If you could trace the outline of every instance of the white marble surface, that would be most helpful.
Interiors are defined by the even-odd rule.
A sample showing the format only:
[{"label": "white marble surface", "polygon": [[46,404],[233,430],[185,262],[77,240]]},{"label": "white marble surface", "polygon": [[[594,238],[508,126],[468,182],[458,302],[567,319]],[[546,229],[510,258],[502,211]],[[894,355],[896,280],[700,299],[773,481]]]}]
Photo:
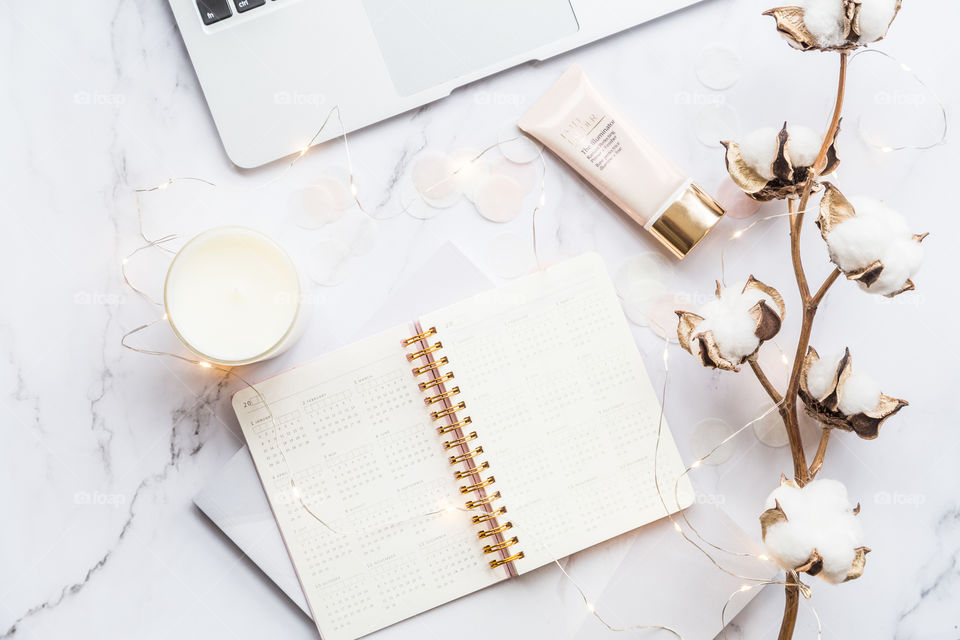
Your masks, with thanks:
[{"label": "white marble surface", "polygon": [[[0,112],[4,124],[0,157],[0,213],[5,224],[0,335],[3,420],[0,424],[0,504],[4,527],[0,552],[0,638],[316,637],[312,624],[197,512],[190,499],[241,444],[227,399],[237,384],[200,369],[125,351],[118,343],[123,332],[158,317],[158,310],[122,285],[119,260],[138,245],[133,188],[157,184],[172,176],[199,176],[221,184],[216,190],[185,182],[144,199],[147,234],[189,233],[224,222],[250,223],[273,233],[301,259],[328,231],[302,231],[289,221],[289,197],[326,166],[343,164],[342,148],[334,143],[309,154],[287,174],[279,164],[252,172],[236,171],[224,156],[167,5],[163,2],[7,3],[0,14]],[[912,401],[871,443],[840,435],[831,446],[824,475],[843,479],[860,502],[871,553],[864,579],[837,587],[812,583],[825,637],[954,639],[960,636],[960,502],[953,465],[958,453],[958,420],[949,395],[956,383],[957,338],[950,325],[957,310],[953,242],[960,230],[949,197],[960,159],[954,143],[923,152],[877,153],[857,136],[856,115],[899,121],[900,132],[937,137],[915,122],[931,113],[931,98],[894,70],[860,58],[851,67],[855,79],[844,133],[840,185],[849,192],[873,192],[909,215],[916,230],[932,232],[918,291],[885,305],[843,282],[828,296],[813,342],[827,350],[848,344],[889,393]],[[420,150],[487,146],[573,60],[628,109],[646,131],[710,190],[723,178],[722,153],[697,141],[692,126],[704,107],[721,101],[736,111],[745,130],[787,119],[822,127],[832,100],[835,59],[790,51],[759,12],[768,5],[746,0],[714,1],[542,64],[525,66],[464,89],[444,101],[365,130],[351,137],[362,200],[382,217],[393,213],[409,162]],[[489,268],[488,247],[505,230],[530,239],[529,214],[502,227],[482,220],[466,202],[425,223],[402,215],[378,224],[375,250],[351,259],[344,285],[309,292],[314,314],[310,332],[291,352],[250,372],[261,376],[340,344],[377,309],[392,285],[422,261],[424,248],[452,240],[483,268]],[[596,249],[614,270],[626,257],[654,249],[651,242],[552,158],[547,171],[548,206],[538,217],[539,254],[547,262]],[[698,420],[716,415],[736,424],[748,418],[762,397],[748,374],[711,373],[674,348],[666,407],[681,449],[689,453],[690,435]],[[950,0],[907,3],[883,49],[910,63],[951,106],[960,96],[953,64],[960,52],[952,33],[960,11]],[[766,448],[744,434],[730,463],[700,471],[694,481],[709,498],[723,502],[741,525],[755,532],[762,499],[789,465],[787,450]],[[797,305],[786,257],[786,224],[766,221],[726,250],[728,279],[754,274],[784,291],[792,310]],[[720,247],[742,221],[730,220],[676,272],[672,289],[707,296],[720,272]],[[699,83],[693,71],[699,53],[710,43],[723,43],[741,54],[743,77],[731,90],[715,93]],[[730,637],[769,638],[776,634],[783,594],[770,587],[738,617]],[[159,292],[165,258],[149,255],[132,266],[137,282]],[[639,327],[635,332],[656,383],[662,382],[659,339]],[[824,249],[811,225],[804,242],[809,269],[815,278],[828,272]],[[159,327],[140,336],[144,346],[173,346],[169,335]],[[811,614],[802,610],[798,637],[816,637]],[[780,339],[786,349],[796,328],[794,312]]]}]

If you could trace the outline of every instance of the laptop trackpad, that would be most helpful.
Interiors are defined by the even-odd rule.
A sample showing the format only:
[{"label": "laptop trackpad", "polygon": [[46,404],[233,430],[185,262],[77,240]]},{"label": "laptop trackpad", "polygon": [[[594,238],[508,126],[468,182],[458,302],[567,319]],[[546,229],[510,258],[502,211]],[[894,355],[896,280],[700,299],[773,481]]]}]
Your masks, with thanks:
[{"label": "laptop trackpad", "polygon": [[502,61],[578,31],[578,24],[569,0],[362,0],[367,12],[387,66],[398,92],[402,95],[410,95]]}]

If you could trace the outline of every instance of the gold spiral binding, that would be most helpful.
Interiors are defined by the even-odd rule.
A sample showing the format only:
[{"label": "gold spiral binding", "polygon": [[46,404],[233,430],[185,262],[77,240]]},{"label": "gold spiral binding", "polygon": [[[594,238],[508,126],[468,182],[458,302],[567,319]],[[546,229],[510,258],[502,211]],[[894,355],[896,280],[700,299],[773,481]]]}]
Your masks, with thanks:
[{"label": "gold spiral binding", "polygon": [[450,407],[437,411],[431,413],[431,416],[434,421],[442,419],[448,416],[455,416],[456,413],[466,408],[465,403],[461,401]]},{"label": "gold spiral binding", "polygon": [[443,366],[449,363],[448,358],[444,356],[435,361],[422,366],[413,368],[412,371],[414,375],[418,376]]},{"label": "gold spiral binding", "polygon": [[475,524],[478,524],[486,522],[495,518],[499,516],[507,513],[506,507],[501,507],[491,512],[486,512],[482,514],[473,516],[471,521]]},{"label": "gold spiral binding", "polygon": [[512,522],[507,521],[504,525],[491,529],[478,532],[478,537],[482,539],[502,533],[509,530],[513,528]]},{"label": "gold spiral binding", "polygon": [[462,480],[479,474],[480,471],[489,469],[489,462],[483,461],[476,466],[464,470],[456,471],[454,475],[457,480]]},{"label": "gold spiral binding", "polygon": [[494,476],[490,476],[485,480],[474,484],[462,486],[459,489],[461,494],[465,494],[473,492],[483,488],[492,484],[496,481]]},{"label": "gold spiral binding", "polygon": [[408,347],[414,343],[421,341],[428,337],[435,335],[437,331],[436,327],[432,327],[421,333],[406,339],[402,342],[405,347]]},{"label": "gold spiral binding", "polygon": [[502,542],[489,545],[485,545],[483,548],[484,553],[493,553],[507,548],[515,544],[519,541],[517,537],[513,537],[509,539]]},{"label": "gold spiral binding", "polygon": [[408,360],[411,361],[415,360],[435,352],[443,348],[442,342],[438,342],[433,345],[427,347],[415,352],[411,353],[407,355]]},{"label": "gold spiral binding", "polygon": [[455,465],[472,459],[484,452],[482,446],[478,446],[477,448],[462,454],[456,456],[452,456],[448,459],[451,465]]},{"label": "gold spiral binding", "polygon": [[494,507],[493,503],[502,497],[499,491],[486,492],[496,481],[494,475],[482,480],[479,474],[490,467],[489,462],[476,459],[485,452],[481,444],[470,451],[467,444],[479,438],[476,431],[465,433],[464,427],[473,423],[470,416],[459,417],[458,413],[466,409],[466,402],[451,400],[460,393],[460,386],[446,387],[446,383],[456,379],[453,371],[440,369],[449,365],[449,358],[438,353],[444,347],[440,339],[431,345],[426,340],[439,334],[436,327],[431,327],[402,341],[404,347],[417,349],[406,355],[409,362],[424,359],[411,370],[414,376],[427,376],[424,381],[417,384],[422,392],[431,391],[424,399],[425,406],[441,404],[437,410],[430,413],[432,420],[448,422],[437,426],[437,432],[441,435],[450,433],[454,436],[442,443],[445,450],[459,450],[449,457],[449,463],[456,466],[467,463],[468,468],[458,469],[454,473],[456,479],[470,482],[459,487],[461,495],[475,493],[475,499],[465,502],[466,509],[479,511],[472,518],[472,523],[488,527],[478,532],[478,538],[482,540],[490,539],[491,544],[483,545],[484,554],[499,553],[501,557],[488,562],[491,568],[501,567],[524,557],[522,550],[508,557],[506,550],[519,542],[516,536],[506,539],[503,534],[513,528],[512,522],[499,523],[496,519],[508,512],[505,506]]},{"label": "gold spiral binding", "polygon": [[490,561],[491,568],[496,568],[524,558],[525,556],[524,552],[521,551],[509,557],[503,559]]},{"label": "gold spiral binding", "polygon": [[474,509],[478,507],[492,503],[492,502],[501,498],[501,494],[498,490],[497,492],[490,494],[483,498],[477,500],[469,501],[465,503],[466,508],[470,509]]},{"label": "gold spiral binding", "polygon": [[419,383],[419,388],[421,391],[425,391],[434,387],[442,385],[447,382],[454,379],[455,375],[451,372],[447,372],[447,373],[432,379],[426,382]]},{"label": "gold spiral binding", "polygon": [[450,449],[462,445],[475,439],[478,437],[477,432],[474,431],[462,437],[458,438],[448,441],[444,442],[444,449]]},{"label": "gold spiral binding", "polygon": [[424,399],[424,403],[428,406],[442,401],[460,393],[459,387],[454,387],[453,389],[446,391],[435,396],[431,396]]},{"label": "gold spiral binding", "polygon": [[472,418],[468,416],[454,423],[443,426],[437,428],[438,433],[442,435],[452,431],[454,431],[472,423]]}]

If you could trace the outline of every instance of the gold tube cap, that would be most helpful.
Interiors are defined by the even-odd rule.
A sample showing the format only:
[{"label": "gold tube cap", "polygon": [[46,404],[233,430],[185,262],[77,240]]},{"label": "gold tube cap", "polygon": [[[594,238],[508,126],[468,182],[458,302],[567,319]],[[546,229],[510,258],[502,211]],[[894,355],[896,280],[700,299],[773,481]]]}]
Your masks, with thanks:
[{"label": "gold tube cap", "polygon": [[693,182],[689,187],[677,198],[649,228],[650,232],[669,250],[679,259],[683,259],[715,225],[724,214],[724,210],[713,198]]}]

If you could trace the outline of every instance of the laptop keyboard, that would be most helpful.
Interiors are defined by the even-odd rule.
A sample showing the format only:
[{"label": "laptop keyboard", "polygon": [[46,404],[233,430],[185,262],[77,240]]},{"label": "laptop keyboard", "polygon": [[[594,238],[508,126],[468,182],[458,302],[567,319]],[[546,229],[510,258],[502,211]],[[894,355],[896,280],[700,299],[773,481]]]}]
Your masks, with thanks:
[{"label": "laptop keyboard", "polygon": [[230,17],[233,15],[232,4],[237,13],[242,13],[266,4],[266,0],[195,0],[204,24],[210,25]]}]

